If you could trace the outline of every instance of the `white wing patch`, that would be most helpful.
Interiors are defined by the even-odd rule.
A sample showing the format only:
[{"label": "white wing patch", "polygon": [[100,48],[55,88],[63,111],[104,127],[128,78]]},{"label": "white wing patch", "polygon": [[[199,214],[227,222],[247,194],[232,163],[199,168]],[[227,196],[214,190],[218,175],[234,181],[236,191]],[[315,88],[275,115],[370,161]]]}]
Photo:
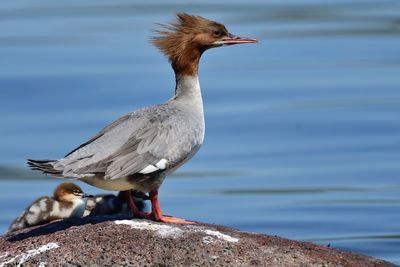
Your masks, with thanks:
[{"label": "white wing patch", "polygon": [[161,159],[157,164],[156,162],[156,167],[160,169],[164,169],[166,168],[167,160],[165,159]]},{"label": "white wing patch", "polygon": [[151,173],[157,171],[161,169],[165,169],[168,162],[166,159],[162,159],[154,165],[151,165],[151,164],[147,166],[138,173],[145,174]]},{"label": "white wing patch", "polygon": [[158,170],[159,169],[155,166],[153,165],[149,165],[147,166],[143,169],[140,171],[138,172],[144,174],[145,174],[153,172]]}]

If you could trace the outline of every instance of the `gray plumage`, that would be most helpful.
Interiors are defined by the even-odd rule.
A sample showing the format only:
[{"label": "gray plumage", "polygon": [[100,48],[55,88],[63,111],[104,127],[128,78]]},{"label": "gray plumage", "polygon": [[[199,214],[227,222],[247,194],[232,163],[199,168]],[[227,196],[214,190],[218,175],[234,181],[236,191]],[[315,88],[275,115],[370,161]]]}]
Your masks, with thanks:
[{"label": "gray plumage", "polygon": [[176,94],[172,99],[165,103],[131,112],[113,122],[88,141],[77,148],[60,160],[27,160],[31,168],[57,177],[71,179],[78,179],[90,184],[104,189],[121,191],[132,189],[144,192],[158,189],[166,175],[170,174],[197,152],[203,140],[204,134],[204,119],[201,95],[197,76],[185,76],[177,80]]}]

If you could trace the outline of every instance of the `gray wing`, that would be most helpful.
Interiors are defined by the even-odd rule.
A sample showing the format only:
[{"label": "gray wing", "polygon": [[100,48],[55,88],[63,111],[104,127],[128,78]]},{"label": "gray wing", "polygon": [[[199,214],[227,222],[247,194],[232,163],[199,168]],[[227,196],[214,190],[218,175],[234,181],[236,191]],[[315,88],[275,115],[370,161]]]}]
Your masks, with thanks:
[{"label": "gray wing", "polygon": [[192,123],[195,123],[166,106],[159,105],[129,113],[108,126],[87,142],[71,153],[65,158],[59,161],[63,165],[64,177],[77,177],[92,176],[99,173],[103,174],[105,179],[117,179],[129,175],[137,173],[141,171],[150,165],[154,165],[164,159],[167,165],[174,165],[187,155],[191,150],[198,143],[198,139],[193,131]]},{"label": "gray wing", "polygon": [[89,140],[78,147],[66,155],[65,157],[67,157],[74,153],[75,152],[88,145],[104,135],[106,133],[110,131],[115,127],[119,125],[125,121],[129,119],[131,114],[127,114],[119,118],[107,126],[93,137]]}]

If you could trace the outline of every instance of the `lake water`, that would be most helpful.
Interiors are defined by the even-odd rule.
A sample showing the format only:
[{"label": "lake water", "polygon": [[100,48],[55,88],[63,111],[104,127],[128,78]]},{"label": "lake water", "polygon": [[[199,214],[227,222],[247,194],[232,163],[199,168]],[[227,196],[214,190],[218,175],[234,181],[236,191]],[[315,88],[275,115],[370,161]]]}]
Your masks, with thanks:
[{"label": "lake water", "polygon": [[[160,202],[165,213],[192,220],[220,224],[248,231],[307,241],[373,256],[400,264],[400,1],[246,1],[246,5],[239,1],[192,1],[192,5],[181,1],[168,2],[96,1],[3,1],[0,10],[0,234],[5,233],[12,220],[35,199],[43,195],[50,195],[60,180],[27,170],[25,158],[60,158],[88,139],[114,119],[132,110],[168,100],[174,92],[174,75],[166,59],[146,41],[156,27],[153,22],[171,22],[173,12],[184,11],[222,22],[233,34],[260,39],[260,43],[213,49],[203,55],[200,65],[200,81],[203,92],[206,116],[206,136],[202,148],[194,158],[165,181],[160,191]],[[87,193],[100,193],[99,189],[79,183]]]}]

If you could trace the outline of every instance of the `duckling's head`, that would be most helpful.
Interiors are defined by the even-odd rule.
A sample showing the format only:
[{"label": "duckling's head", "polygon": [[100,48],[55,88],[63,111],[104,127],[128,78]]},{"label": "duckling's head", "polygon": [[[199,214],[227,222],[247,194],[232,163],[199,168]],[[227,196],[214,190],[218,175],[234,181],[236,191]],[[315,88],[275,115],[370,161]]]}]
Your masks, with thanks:
[{"label": "duckling's head", "polygon": [[61,201],[73,202],[74,200],[81,199],[85,197],[89,197],[89,195],[85,194],[79,186],[73,183],[60,183],[62,184],[58,185],[54,192],[54,196],[56,200]]}]

